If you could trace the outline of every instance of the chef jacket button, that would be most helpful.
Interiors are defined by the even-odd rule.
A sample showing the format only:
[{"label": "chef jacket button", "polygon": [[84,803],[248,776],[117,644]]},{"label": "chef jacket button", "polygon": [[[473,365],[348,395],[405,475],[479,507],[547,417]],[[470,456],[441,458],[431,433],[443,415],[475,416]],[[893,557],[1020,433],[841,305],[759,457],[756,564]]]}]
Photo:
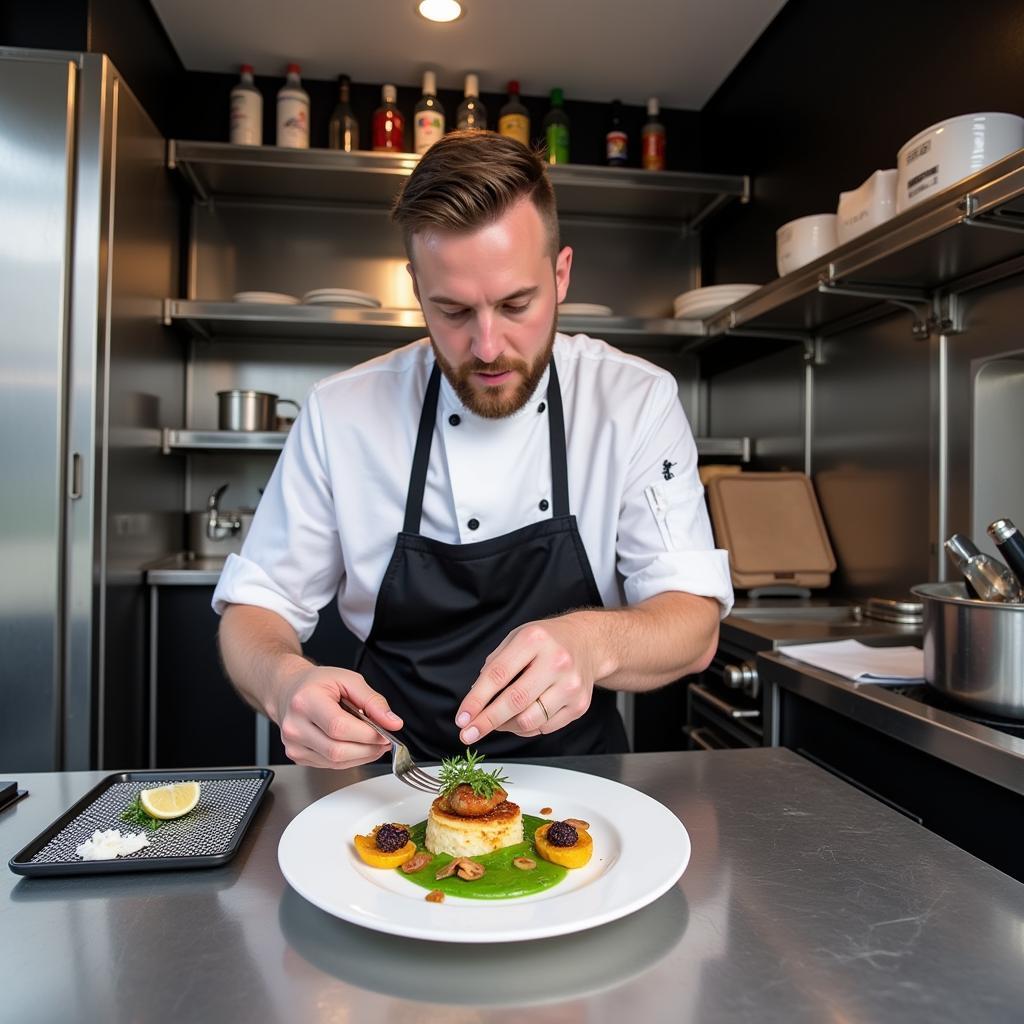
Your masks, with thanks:
[{"label": "chef jacket button", "polygon": [[478,529],[480,524],[476,518],[472,518],[468,521],[467,525],[469,529],[474,531]]},{"label": "chef jacket button", "polygon": [[541,402],[538,407],[538,411],[539,413],[543,413],[544,412],[546,408],[546,404],[543,402]]},{"label": "chef jacket button", "polygon": [[460,415],[454,413],[449,416],[448,421],[450,425],[455,426],[459,425],[461,421]]},{"label": "chef jacket button", "polygon": [[549,507],[549,503],[546,499],[542,499],[539,503],[539,507],[541,511],[547,511]]}]

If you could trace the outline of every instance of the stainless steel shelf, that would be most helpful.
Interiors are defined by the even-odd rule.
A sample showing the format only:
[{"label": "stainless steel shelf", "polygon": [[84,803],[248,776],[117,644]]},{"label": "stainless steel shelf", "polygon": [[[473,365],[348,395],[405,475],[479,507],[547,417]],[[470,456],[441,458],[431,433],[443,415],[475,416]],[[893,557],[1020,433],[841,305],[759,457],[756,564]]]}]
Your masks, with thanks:
[{"label": "stainless steel shelf", "polygon": [[[364,152],[348,153],[321,149],[299,150],[266,146],[250,147],[221,143],[169,140],[167,165],[181,174],[201,201],[217,196],[262,199],[267,198],[388,205],[419,160],[417,155]],[[749,199],[749,180],[746,176],[639,170],[578,165],[554,165],[549,170],[562,214],[680,221],[693,228],[727,201]]]},{"label": "stainless steel shelf", "polygon": [[695,441],[699,457],[719,457],[736,458],[745,463],[750,462],[754,451],[754,442],[752,438],[746,437],[736,438],[696,437]]},{"label": "stainless steel shelf", "polygon": [[[420,310],[359,309],[250,304],[166,299],[164,305],[164,322],[169,325],[182,325],[205,339],[222,338],[253,339],[284,338],[310,340],[376,342],[388,344],[409,342],[425,336],[425,326]],[[627,345],[647,348],[680,347],[682,342],[699,334],[702,329],[700,322],[657,318],[572,316],[559,318],[559,329],[567,333],[589,333]]]},{"label": "stainless steel shelf", "polygon": [[223,451],[268,452],[281,451],[287,437],[287,432],[228,431],[208,430],[189,430],[165,428],[162,432],[162,449],[165,455],[177,451]]},{"label": "stainless steel shelf", "polygon": [[[726,334],[763,333],[779,336],[829,334],[855,319],[890,310],[882,296],[891,292],[891,297],[924,306],[936,291],[955,291],[958,283],[1024,256],[1024,149],[1019,151],[957,183],[810,264],[772,282],[704,322],[707,340]],[[853,296],[828,291],[845,287],[875,293]]]},{"label": "stainless steel shelf", "polygon": [[[165,428],[162,432],[162,449],[165,454],[178,451],[226,451],[249,452],[277,452],[283,448],[287,436],[287,432],[258,432],[236,431],[192,430]],[[749,463],[753,450],[753,441],[749,438],[715,438],[701,437],[695,439],[698,455],[705,457],[733,457]]]}]

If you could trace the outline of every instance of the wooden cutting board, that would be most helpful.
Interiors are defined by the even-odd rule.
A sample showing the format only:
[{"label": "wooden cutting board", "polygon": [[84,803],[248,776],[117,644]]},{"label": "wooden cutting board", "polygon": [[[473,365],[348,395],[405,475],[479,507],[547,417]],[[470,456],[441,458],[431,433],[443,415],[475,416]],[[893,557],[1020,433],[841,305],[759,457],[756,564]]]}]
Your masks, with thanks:
[{"label": "wooden cutting board", "polygon": [[707,490],[710,514],[719,546],[728,549],[733,586],[740,588],[787,584],[812,588],[827,586],[836,563],[812,484],[805,474],[792,472],[766,473],[746,473],[715,477],[708,482]]}]

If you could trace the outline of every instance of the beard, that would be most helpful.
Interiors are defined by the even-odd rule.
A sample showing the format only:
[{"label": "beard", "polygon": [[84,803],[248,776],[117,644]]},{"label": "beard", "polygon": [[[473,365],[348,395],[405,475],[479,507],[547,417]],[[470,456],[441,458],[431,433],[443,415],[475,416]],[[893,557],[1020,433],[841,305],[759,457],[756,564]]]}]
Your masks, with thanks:
[{"label": "beard", "polygon": [[[438,366],[465,407],[475,414],[487,419],[500,419],[516,413],[529,401],[551,360],[558,321],[553,317],[546,345],[531,364],[519,359],[499,358],[488,364],[474,357],[457,367],[448,362],[440,352],[432,336],[430,340]],[[519,381],[499,386],[480,386],[473,383],[472,375],[479,372],[500,373],[510,371],[518,373]]]}]

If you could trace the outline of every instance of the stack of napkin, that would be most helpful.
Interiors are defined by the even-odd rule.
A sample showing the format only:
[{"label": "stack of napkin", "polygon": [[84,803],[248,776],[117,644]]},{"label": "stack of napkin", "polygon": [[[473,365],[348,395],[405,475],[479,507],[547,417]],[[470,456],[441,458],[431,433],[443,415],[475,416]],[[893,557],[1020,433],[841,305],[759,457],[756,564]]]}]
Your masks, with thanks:
[{"label": "stack of napkin", "polygon": [[904,685],[924,682],[923,650],[913,646],[872,647],[854,639],[821,643],[783,646],[777,649],[779,653],[840,675],[859,683],[890,685]]}]

